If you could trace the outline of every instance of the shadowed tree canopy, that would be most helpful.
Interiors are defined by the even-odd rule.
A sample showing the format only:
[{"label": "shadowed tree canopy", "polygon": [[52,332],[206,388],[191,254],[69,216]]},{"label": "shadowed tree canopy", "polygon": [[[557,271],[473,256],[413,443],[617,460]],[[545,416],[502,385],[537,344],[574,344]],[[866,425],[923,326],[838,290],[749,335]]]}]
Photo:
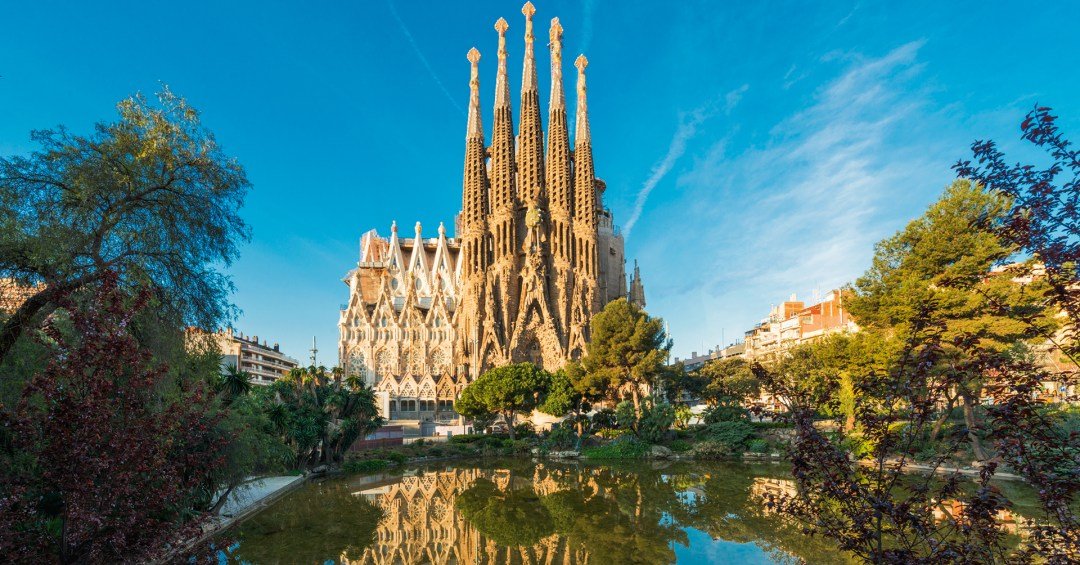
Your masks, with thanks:
[{"label": "shadowed tree canopy", "polygon": [[641,386],[650,384],[651,380],[663,371],[666,358],[672,344],[667,338],[662,319],[649,316],[646,312],[623,298],[608,303],[601,312],[595,315],[591,323],[591,339],[586,357],[582,361],[584,368],[591,378],[606,381],[614,391],[629,387],[636,411],[640,415],[640,400]]},{"label": "shadowed tree canopy", "polygon": [[220,149],[211,133],[202,126],[197,111],[165,88],[153,104],[139,94],[118,103],[119,120],[97,124],[89,135],[77,135],[63,127],[31,133],[40,150],[27,156],[0,157],[0,274],[24,284],[38,284],[37,292],[5,320],[0,332],[0,360],[4,359],[17,339],[54,307],[59,297],[98,283],[107,271],[116,272],[122,287],[147,286],[164,312],[185,324],[211,328],[235,314],[227,299],[233,285],[215,267],[227,266],[238,256],[238,244],[249,239],[249,229],[238,214],[250,184],[242,167]]}]

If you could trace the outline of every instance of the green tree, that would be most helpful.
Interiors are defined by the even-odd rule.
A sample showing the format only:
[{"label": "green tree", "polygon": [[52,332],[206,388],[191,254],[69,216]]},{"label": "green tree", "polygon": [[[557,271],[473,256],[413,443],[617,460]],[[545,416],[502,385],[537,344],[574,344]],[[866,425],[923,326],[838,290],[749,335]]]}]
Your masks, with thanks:
[{"label": "green tree", "polygon": [[942,198],[898,234],[877,244],[871,269],[856,281],[848,306],[860,324],[889,335],[907,335],[916,319],[929,318],[943,327],[942,340],[946,347],[937,370],[950,373],[956,385],[944,400],[944,412],[947,416],[957,399],[961,402],[973,450],[979,459],[987,459],[979,437],[978,405],[982,394],[982,364],[963,352],[974,349],[1008,355],[1018,344],[1051,334],[1055,325],[1043,299],[1046,283],[1037,279],[1019,285],[1010,270],[992,271],[1018,252],[1018,247],[1003,240],[993,228],[1007,220],[1012,201],[1000,193],[991,193],[968,180],[957,180],[947,188]]},{"label": "green tree", "polygon": [[672,345],[665,332],[662,319],[649,316],[645,311],[623,298],[620,298],[607,304],[591,321],[591,341],[582,363],[586,371],[591,377],[607,383],[610,391],[629,390],[636,413],[641,414],[641,388],[651,385],[654,379],[663,373],[665,360]]},{"label": "green tree", "polygon": [[121,288],[148,287],[160,309],[184,325],[212,328],[235,313],[227,298],[233,286],[215,267],[229,265],[238,256],[238,244],[249,239],[249,229],[237,213],[250,186],[242,166],[222,152],[212,134],[201,125],[197,111],[165,88],[154,105],[138,94],[119,103],[119,121],[97,124],[91,135],[75,135],[65,128],[32,132],[31,137],[42,149],[28,156],[0,157],[0,275],[41,287],[0,326],[0,361],[6,358],[19,337],[54,310],[61,297],[99,283],[108,271],[118,273]]},{"label": "green tree", "polygon": [[223,396],[223,402],[226,406],[232,404],[237,398],[247,394],[252,388],[251,378],[250,374],[231,365],[226,367],[224,374],[220,376],[216,384],[216,388]]},{"label": "green tree", "polygon": [[502,415],[508,425],[511,438],[515,437],[514,422],[517,412],[529,412],[540,404],[552,380],[551,374],[531,363],[525,362],[490,369],[463,389],[456,404],[457,411],[468,419],[490,413]]},{"label": "green tree", "polygon": [[714,406],[732,399],[741,404],[752,401],[759,396],[761,389],[759,381],[750,369],[750,365],[746,360],[738,358],[712,360],[705,363],[696,373],[698,378],[704,381],[701,393],[702,398],[709,404]]},{"label": "green tree", "polygon": [[360,383],[334,378],[334,372],[323,367],[295,368],[286,376],[274,382],[261,397],[267,417],[277,429],[283,429],[285,442],[290,445],[295,456],[295,465],[300,468],[321,463],[328,464],[341,462],[345,452],[356,439],[377,429],[385,422],[379,414],[373,391]]}]

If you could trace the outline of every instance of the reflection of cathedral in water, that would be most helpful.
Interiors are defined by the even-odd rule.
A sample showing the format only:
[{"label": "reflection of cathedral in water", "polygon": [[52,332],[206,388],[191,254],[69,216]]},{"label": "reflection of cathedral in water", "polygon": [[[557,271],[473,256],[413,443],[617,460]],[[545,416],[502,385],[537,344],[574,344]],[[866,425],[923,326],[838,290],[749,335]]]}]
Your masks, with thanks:
[{"label": "reflection of cathedral in water", "polygon": [[517,475],[505,470],[471,469],[451,469],[427,472],[417,476],[398,476],[388,479],[386,483],[354,493],[355,496],[363,496],[382,509],[386,513],[376,532],[376,538],[359,559],[350,560],[343,554],[339,561],[344,564],[401,564],[424,563],[449,564],[558,564],[589,563],[588,554],[583,548],[570,548],[565,538],[553,533],[529,547],[507,547],[487,538],[454,507],[454,499],[478,480],[489,480],[502,492],[517,488],[531,488],[537,495],[545,496],[566,487],[566,477],[579,475],[576,470],[565,477],[559,471],[536,466],[532,476]]}]

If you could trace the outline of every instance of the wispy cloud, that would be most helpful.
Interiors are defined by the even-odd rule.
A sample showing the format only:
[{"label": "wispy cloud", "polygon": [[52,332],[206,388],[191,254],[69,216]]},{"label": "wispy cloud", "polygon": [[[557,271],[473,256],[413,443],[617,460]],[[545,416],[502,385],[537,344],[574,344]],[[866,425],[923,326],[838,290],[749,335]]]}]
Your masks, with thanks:
[{"label": "wispy cloud", "polygon": [[451,94],[439,77],[430,63],[419,47],[410,31],[398,14],[393,2],[388,0],[387,4],[394,19],[416,55],[427,71],[432,79],[443,93],[446,97],[448,101],[464,115],[466,114],[465,110],[455,98]]},{"label": "wispy cloud", "polygon": [[594,14],[596,6],[595,0],[584,0],[582,3],[582,22],[580,46],[580,51],[583,53],[587,52],[591,44],[593,35],[594,21]]},{"label": "wispy cloud", "polygon": [[679,214],[680,234],[709,234],[708,240],[686,242],[684,238],[650,238],[643,255],[664,254],[666,262],[680,261],[696,275],[689,278],[671,270],[654,275],[657,311],[679,313],[669,319],[677,339],[681,334],[694,346],[701,340],[712,343],[719,339],[722,328],[743,330],[767,312],[769,301],[780,301],[794,291],[825,290],[854,279],[868,263],[874,242],[891,231],[925,204],[925,199],[948,181],[933,147],[922,146],[920,151],[906,149],[901,139],[930,116],[927,94],[914,83],[922,68],[917,58],[922,42],[910,42],[876,59],[852,55],[840,59],[845,69],[820,87],[808,106],[776,123],[770,131],[770,144],[730,156],[728,139],[716,140],[676,181],[681,197],[656,214]]},{"label": "wispy cloud", "polygon": [[[650,174],[639,190],[631,213],[623,227],[624,237],[628,239],[645,209],[645,205],[650,194],[667,175],[686,150],[687,142],[696,135],[701,124],[715,114],[714,104],[710,103],[680,116],[680,122],[668,146],[668,150],[662,159],[650,170]],[[749,88],[749,84],[745,84],[727,93],[724,97],[724,114],[731,114]]]}]

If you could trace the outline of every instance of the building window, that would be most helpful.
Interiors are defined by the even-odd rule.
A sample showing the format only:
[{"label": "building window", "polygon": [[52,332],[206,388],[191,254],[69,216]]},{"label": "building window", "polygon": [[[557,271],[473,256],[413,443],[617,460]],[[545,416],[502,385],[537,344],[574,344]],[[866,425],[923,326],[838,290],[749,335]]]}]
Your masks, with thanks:
[{"label": "building window", "polygon": [[389,403],[389,412],[392,414],[396,412],[397,412],[397,402],[394,400],[390,400]]},{"label": "building window", "polygon": [[453,400],[438,400],[438,411],[443,412],[453,411]]}]

